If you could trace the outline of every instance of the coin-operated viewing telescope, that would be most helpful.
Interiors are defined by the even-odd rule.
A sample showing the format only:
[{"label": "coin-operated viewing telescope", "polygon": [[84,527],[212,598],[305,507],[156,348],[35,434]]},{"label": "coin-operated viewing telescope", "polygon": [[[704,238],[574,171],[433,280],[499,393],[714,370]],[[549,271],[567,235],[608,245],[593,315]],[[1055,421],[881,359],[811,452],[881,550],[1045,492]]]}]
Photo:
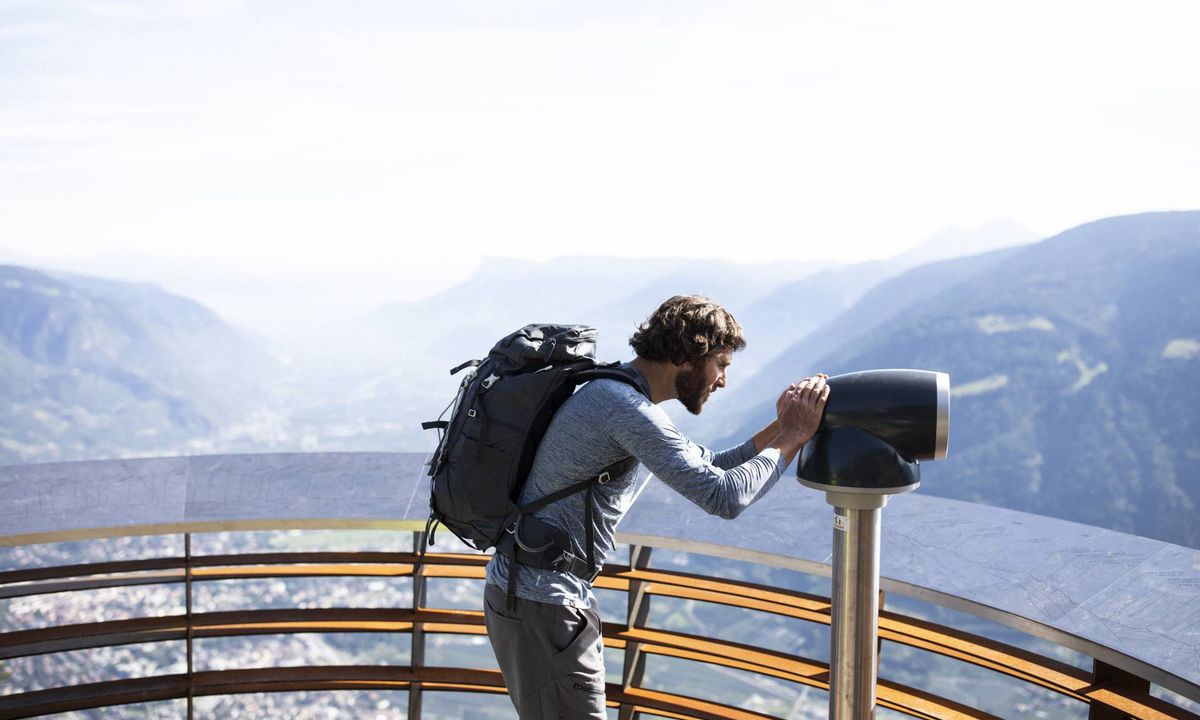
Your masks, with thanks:
[{"label": "coin-operated viewing telescope", "polygon": [[827,503],[834,506],[833,569],[829,716],[831,720],[862,720],[874,717],[877,674],[878,601],[881,512],[889,496],[916,490],[920,482],[919,461],[945,459],[948,447],[949,421],[949,377],[946,373],[908,369],[863,371],[829,378],[830,394],[818,432],[803,448],[797,471],[801,484],[826,492]]}]

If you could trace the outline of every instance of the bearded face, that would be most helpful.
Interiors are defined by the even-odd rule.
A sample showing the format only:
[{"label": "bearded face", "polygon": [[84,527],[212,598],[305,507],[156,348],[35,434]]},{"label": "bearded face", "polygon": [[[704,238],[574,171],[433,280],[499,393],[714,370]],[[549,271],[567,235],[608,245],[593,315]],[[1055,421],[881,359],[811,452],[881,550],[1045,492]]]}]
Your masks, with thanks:
[{"label": "bearded face", "polygon": [[696,415],[700,414],[713,389],[713,385],[709,382],[705,366],[691,366],[677,374],[675,380],[675,387],[677,398],[691,414]]}]

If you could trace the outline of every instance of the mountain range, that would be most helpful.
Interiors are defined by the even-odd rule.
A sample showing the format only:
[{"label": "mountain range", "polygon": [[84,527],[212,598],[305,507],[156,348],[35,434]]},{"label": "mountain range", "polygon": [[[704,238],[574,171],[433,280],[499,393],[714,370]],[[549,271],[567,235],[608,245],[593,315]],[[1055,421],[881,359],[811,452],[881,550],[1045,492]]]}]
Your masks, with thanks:
[{"label": "mountain range", "polygon": [[816,370],[835,374],[879,367],[909,367],[945,371],[951,375],[950,453],[946,460],[923,465],[923,492],[1030,511],[1200,547],[1200,438],[1200,262],[1200,212],[1175,212],[1111,218],[1075,228],[1037,244],[918,267],[876,287],[855,306],[793,346],[750,381],[733,404],[754,408],[725,439],[740,439],[770,419],[770,404],[748,402]]},{"label": "mountain range", "polygon": [[1199,547],[1200,445],[1194,434],[1200,422],[1200,295],[1193,278],[1200,274],[1200,212],[1175,212],[1107,218],[1032,244],[1028,232],[1001,224],[981,229],[964,251],[961,235],[951,232],[890,261],[841,266],[798,263],[742,264],[707,260],[567,258],[545,262],[487,259],[472,278],[428,300],[387,305],[323,338],[320,351],[282,362],[267,344],[227,324],[201,305],[154,287],[8,265],[0,268],[0,463],[217,451],[351,450],[428,450],[434,441],[418,424],[437,416],[456,386],[447,369],[484,354],[496,339],[529,322],[587,323],[599,328],[602,359],[629,359],[626,337],[662,299],[676,293],[705,293],[726,305],[745,327],[750,345],[736,357],[729,383],[697,417],[668,407],[685,433],[714,448],[741,440],[769,420],[774,398],[786,383],[816,371],[834,374],[879,367],[915,367],[950,372],[952,381],[950,457],[922,465],[923,492],[1016,508]]},{"label": "mountain range", "polygon": [[0,265],[0,385],[1,461],[13,462],[197,451],[211,446],[210,438],[235,425],[258,402],[266,403],[265,381],[279,369],[269,352],[251,337],[232,328],[200,304],[150,286],[60,273],[51,274],[23,267]]}]

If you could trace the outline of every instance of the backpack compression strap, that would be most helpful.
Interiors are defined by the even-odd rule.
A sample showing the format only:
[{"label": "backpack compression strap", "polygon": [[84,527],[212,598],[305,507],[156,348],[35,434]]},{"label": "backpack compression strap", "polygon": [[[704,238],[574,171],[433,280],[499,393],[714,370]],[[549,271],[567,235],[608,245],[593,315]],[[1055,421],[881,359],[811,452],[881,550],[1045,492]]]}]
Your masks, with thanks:
[{"label": "backpack compression strap", "polygon": [[[433,429],[444,430],[448,429],[450,422],[447,420],[440,420],[422,422],[421,426],[423,430],[428,430]],[[477,359],[472,359],[461,364],[450,370],[450,374],[454,375],[466,368],[471,367],[479,367],[484,361]],[[454,405],[452,401],[451,407]],[[448,406],[447,410],[451,409]]]}]

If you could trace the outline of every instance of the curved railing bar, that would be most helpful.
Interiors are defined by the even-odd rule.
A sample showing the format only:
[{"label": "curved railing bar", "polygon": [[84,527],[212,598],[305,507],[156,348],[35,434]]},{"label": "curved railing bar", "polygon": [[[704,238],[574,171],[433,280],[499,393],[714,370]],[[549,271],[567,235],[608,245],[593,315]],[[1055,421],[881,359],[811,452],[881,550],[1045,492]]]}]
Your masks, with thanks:
[{"label": "curved railing bar", "polygon": [[[421,621],[429,632],[483,635],[482,614],[475,611],[343,610],[290,610],[194,615],[195,637],[202,638],[309,632],[405,632]],[[642,652],[749,671],[828,690],[828,666],[816,661],[736,643],[659,630],[629,629],[619,625],[605,624],[605,645],[619,649],[632,640],[641,644]],[[275,669],[195,673],[194,695],[291,690],[379,688],[382,681],[420,682],[429,690],[429,683],[448,682],[442,672],[473,673],[470,669],[347,666],[331,678],[326,667],[286,668],[292,675],[287,686],[263,682],[262,675]],[[133,702],[123,693],[144,683],[154,684],[154,677],[61,688],[0,698],[0,719]],[[100,645],[182,639],[186,629],[183,616],[54,628],[55,633],[76,638],[70,649]],[[991,714],[888,681],[879,684],[879,704],[918,718],[946,720],[997,720]],[[1156,700],[1155,708],[1123,698],[1121,709],[1134,717],[1158,719],[1191,717]],[[139,701],[181,698],[187,693],[186,682],[165,684],[154,696],[142,694]],[[109,642],[95,644],[101,630]],[[69,696],[71,705],[58,704]]]},{"label": "curved railing bar", "polygon": [[[1083,692],[1091,683],[1090,673],[1023,650],[884,611],[879,622],[881,638],[948,656],[1047,688],[1077,700],[1085,700]],[[317,553],[269,553],[192,557],[193,582],[254,578],[349,576],[392,577],[412,576],[418,558],[411,553],[361,552],[321,552]],[[635,572],[621,566],[608,566],[596,585],[605,589],[627,591],[630,582],[641,581],[649,594],[684,598],[774,613],[826,625],[830,623],[829,599],[750,584],[721,581],[685,573],[643,570]],[[0,574],[0,597],[177,581],[183,578],[183,558],[157,558],[153,559],[15,571]],[[486,556],[442,553],[427,555],[426,577],[481,578]],[[86,574],[126,573],[177,568],[174,574],[113,575],[105,578],[48,584],[47,578],[68,578]]]},{"label": "curved railing bar", "polygon": [[[669,631],[612,627],[606,629],[606,646],[621,647],[621,641],[638,643],[643,653],[671,657],[737,669],[809,686],[824,691],[829,691],[829,666],[824,663],[780,652],[767,650],[743,644]],[[887,680],[877,683],[877,698],[879,705],[924,720],[1000,720],[995,715]]]},{"label": "curved railing bar", "polygon": [[[917,494],[896,499],[885,511],[882,588],[982,617],[1075,650],[1200,703],[1200,619],[1161,611],[1162,605],[1193,602],[1200,577],[1197,551],[1056,520]],[[427,515],[428,493],[422,454],[370,453],[298,453],[292,454],[181,457],[0,467],[0,496],[16,500],[0,504],[0,546],[140,534],[310,528],[386,529],[419,532]],[[785,482],[733,524],[708,519],[660,483],[651,482],[622,524],[617,541],[708,554],[828,576],[830,508],[816,494]],[[968,552],[956,541],[958,529],[977,523],[1020,546],[1015,558],[1066,557],[1067,580],[1035,576],[1027,563],[991,568],[993,540],[987,535]],[[1116,562],[1097,571],[1098,585],[1072,580],[1091,567],[1089,556],[1107,552]],[[1132,612],[1129,597],[1162,602],[1156,613]],[[988,572],[986,590],[957,578],[971,573]]]},{"label": "curved railing bar", "polygon": [[[978,617],[1019,631],[1091,657],[1159,685],[1196,702],[1200,702],[1200,686],[1174,673],[1098,642],[1028,618],[1004,609],[949,593],[884,576],[879,587],[886,593],[895,593]],[[619,541],[634,545],[643,545],[776,567],[826,577],[830,575],[830,566],[793,556],[751,551],[726,545],[681,539],[670,536],[627,532],[616,535]]]},{"label": "curved railing bar", "polygon": [[[990,640],[886,612],[880,620],[880,637],[990,669],[1084,702],[1098,702],[1125,710],[1137,717],[1195,717],[1142,693],[1118,693],[1092,686],[1088,672]],[[191,637],[318,632],[410,632],[418,624],[430,632],[483,634],[482,616],[478,611],[339,608],[331,609],[266,609],[201,613],[191,616]],[[632,583],[639,583],[644,593],[719,604],[825,624],[829,624],[829,599],[792,591],[677,572],[608,566],[596,586],[626,592]],[[412,576],[418,557],[412,553],[287,552],[193,557],[192,581],[292,577],[365,576],[382,577]],[[0,659],[93,647],[183,639],[188,634],[187,616],[168,616],[30,629],[0,634]],[[787,679],[827,689],[827,667],[792,656],[665,631],[608,625],[605,634],[610,645],[634,640],[646,654],[672,654],[723,664],[759,658],[753,671],[773,675],[789,663],[803,663],[811,672],[785,673]],[[184,562],[183,558],[153,559],[1,572],[0,583],[29,582],[42,589],[61,586],[60,577],[78,577],[91,570],[132,572],[149,567],[156,577],[171,562]],[[913,714],[912,697],[942,712],[928,717],[982,717],[978,712],[898,686],[890,689],[886,682],[880,684],[880,703]],[[431,553],[424,558],[422,573],[427,577],[482,578],[486,556]],[[88,587],[110,587],[132,583],[129,575],[110,575],[83,582]],[[895,700],[896,693],[910,701]]]},{"label": "curved railing bar", "polygon": [[[312,666],[195,672],[191,684],[194,696],[219,696],[247,693],[280,692],[303,690],[408,690],[417,682],[426,691],[464,692],[502,694],[506,692],[499,671],[489,670],[425,667],[421,668],[364,666]],[[90,684],[28,693],[20,705],[0,706],[0,720],[27,717],[30,711],[65,712],[125,704],[179,699],[188,693],[189,679],[186,673]],[[682,720],[770,720],[770,716],[714,702],[663,692],[608,684],[607,703],[610,707],[628,704],[635,710]]]},{"label": "curved railing bar", "polygon": [[[418,622],[434,633],[485,635],[481,611],[357,610],[262,610],[233,613],[207,613],[193,616],[194,638],[204,638],[310,632],[408,632]],[[604,631],[606,646],[622,649],[628,641],[640,642],[643,652],[739,669],[828,690],[828,665],[747,645],[658,630],[629,630],[620,625],[606,624]],[[26,644],[26,649],[60,650],[128,643],[183,639],[187,624],[183,616],[56,627],[48,631],[24,631],[30,635],[58,635],[64,644],[50,649],[45,642]],[[221,683],[213,682],[214,672],[195,672],[194,695],[283,690],[333,689],[327,667],[313,666],[286,670],[294,674],[286,687],[264,683],[261,677],[275,669],[220,672]],[[131,682],[123,680],[70,688],[73,704],[70,708],[56,704],[60,692],[42,691],[0,698],[0,717],[18,717],[17,712],[35,714],[116,704],[113,695],[121,697]],[[880,704],[915,716],[951,720],[996,720],[994,716],[897,684],[885,682],[880,685]],[[379,689],[379,682],[390,681],[433,683],[448,681],[440,672],[473,673],[468,669],[349,666],[339,670],[337,690],[364,687]],[[180,698],[187,687],[173,684],[152,699]],[[683,711],[683,700],[727,707],[700,699],[671,694],[678,706],[673,711]],[[719,717],[735,716],[727,711]]]},{"label": "curved railing bar", "polygon": [[[948,593],[883,576],[880,585],[885,592],[896,593],[985,619],[1092,657],[1141,677],[1200,703],[1200,687],[1168,671],[1105,645],[1003,609]],[[129,535],[302,529],[325,530],[380,530],[418,532],[423,528],[423,521],[348,521],[343,518],[305,521],[302,528],[287,520],[207,523],[180,523],[133,527],[128,534],[122,527],[79,530],[42,537],[38,541],[84,540],[125,537]],[[656,547],[766,565],[821,576],[829,576],[829,565],[792,556],[750,551],[719,544],[683,540],[674,537],[639,533],[617,532],[617,542]],[[56,567],[24,571],[31,577],[71,577],[57,573]],[[23,544],[15,541],[27,536],[0,537],[0,546]],[[22,591],[0,587],[0,598],[18,596]],[[156,559],[147,562],[167,566],[171,559]],[[125,583],[129,585],[152,584],[148,581]],[[64,589],[82,589],[63,584]],[[196,565],[202,558],[192,558]],[[394,557],[396,553],[379,553]]]}]

